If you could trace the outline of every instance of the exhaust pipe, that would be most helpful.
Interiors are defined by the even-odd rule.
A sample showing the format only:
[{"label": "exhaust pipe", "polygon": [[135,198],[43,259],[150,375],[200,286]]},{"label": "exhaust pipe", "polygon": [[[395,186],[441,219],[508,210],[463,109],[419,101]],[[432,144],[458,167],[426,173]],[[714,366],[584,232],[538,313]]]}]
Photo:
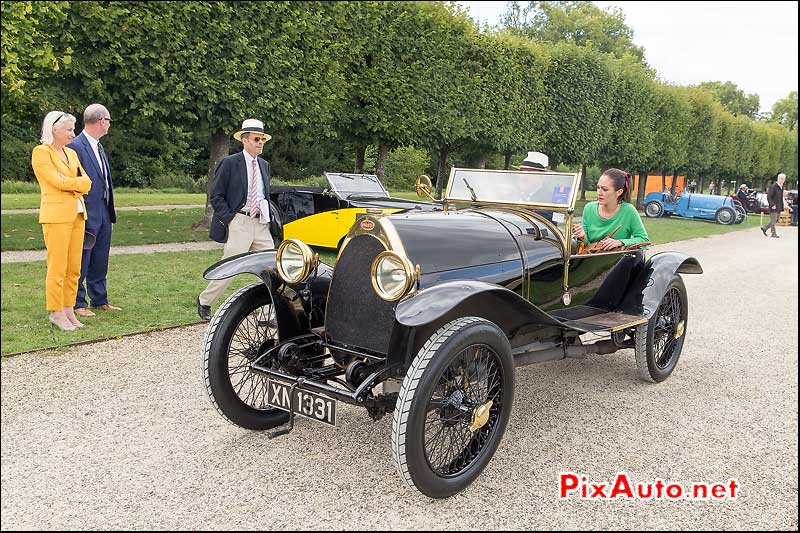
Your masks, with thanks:
[{"label": "exhaust pipe", "polygon": [[[625,345],[621,346],[611,339],[599,341],[588,345],[579,345],[563,346],[527,351],[523,350],[528,346],[522,348],[518,353],[514,353],[514,362],[515,368],[532,364],[559,360],[567,358],[584,358],[589,354],[608,354],[613,353],[622,348],[628,348],[632,346]],[[532,343],[535,345],[541,343]]]}]

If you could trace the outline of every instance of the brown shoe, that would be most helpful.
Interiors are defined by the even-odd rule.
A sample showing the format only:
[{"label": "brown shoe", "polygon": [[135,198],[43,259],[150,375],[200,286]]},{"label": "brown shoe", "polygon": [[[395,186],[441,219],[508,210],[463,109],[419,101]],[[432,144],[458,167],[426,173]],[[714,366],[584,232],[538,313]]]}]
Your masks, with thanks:
[{"label": "brown shoe", "polygon": [[96,314],[89,309],[87,308],[75,308],[74,311],[76,315],[84,317],[89,317],[96,316]]},{"label": "brown shoe", "polygon": [[96,307],[99,309],[109,311],[120,311],[123,309],[121,308],[107,303]]}]

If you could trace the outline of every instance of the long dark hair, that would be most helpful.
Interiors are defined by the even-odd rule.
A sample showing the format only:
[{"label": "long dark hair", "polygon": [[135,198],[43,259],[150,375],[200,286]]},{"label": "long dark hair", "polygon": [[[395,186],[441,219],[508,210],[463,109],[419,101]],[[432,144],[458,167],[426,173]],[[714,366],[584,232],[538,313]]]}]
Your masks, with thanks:
[{"label": "long dark hair", "polygon": [[631,195],[632,178],[630,174],[617,168],[609,168],[603,172],[603,175],[609,177],[612,181],[615,194],[617,190],[623,189],[623,193],[617,198],[617,202],[621,203],[624,201],[629,203]]}]

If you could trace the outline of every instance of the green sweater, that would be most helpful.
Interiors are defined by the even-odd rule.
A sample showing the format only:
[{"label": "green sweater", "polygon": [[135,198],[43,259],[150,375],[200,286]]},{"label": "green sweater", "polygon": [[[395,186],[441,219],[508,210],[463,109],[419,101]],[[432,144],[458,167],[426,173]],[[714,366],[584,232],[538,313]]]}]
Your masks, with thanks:
[{"label": "green sweater", "polygon": [[639,214],[632,204],[623,202],[615,215],[608,219],[601,218],[598,213],[598,202],[594,201],[586,204],[583,211],[582,225],[587,237],[587,243],[599,242],[604,237],[610,234],[617,226],[622,226],[615,234],[613,238],[621,241],[624,246],[650,241]]}]

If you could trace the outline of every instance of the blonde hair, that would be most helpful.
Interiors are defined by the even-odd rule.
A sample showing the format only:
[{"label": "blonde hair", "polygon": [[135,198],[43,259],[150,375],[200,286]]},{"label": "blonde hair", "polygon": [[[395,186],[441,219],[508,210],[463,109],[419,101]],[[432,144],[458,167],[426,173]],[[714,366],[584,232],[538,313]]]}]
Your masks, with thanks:
[{"label": "blonde hair", "polygon": [[59,111],[50,111],[45,117],[43,121],[40,140],[41,144],[48,144],[52,145],[54,141],[52,130],[57,127],[60,128],[65,124],[72,122],[73,126],[77,119],[71,114]]}]

